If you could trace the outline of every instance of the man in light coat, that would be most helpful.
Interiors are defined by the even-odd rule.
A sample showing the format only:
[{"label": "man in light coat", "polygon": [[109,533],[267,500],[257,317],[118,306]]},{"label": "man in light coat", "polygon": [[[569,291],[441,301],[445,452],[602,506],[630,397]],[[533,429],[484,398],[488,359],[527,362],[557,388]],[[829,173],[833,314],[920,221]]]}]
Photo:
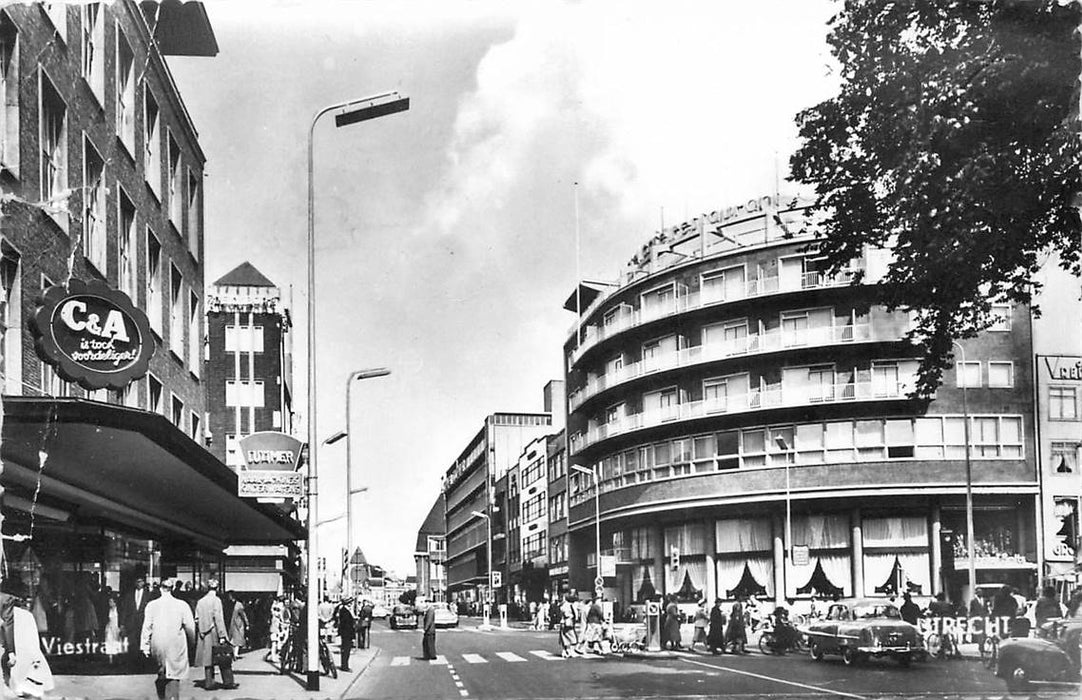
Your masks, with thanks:
[{"label": "man in light coat", "polygon": [[144,654],[153,656],[158,665],[158,674],[155,684],[159,700],[179,700],[180,680],[187,678],[189,672],[188,653],[189,644],[195,639],[195,624],[190,607],[185,602],[173,597],[174,588],[178,582],[174,579],[166,579],[162,584],[159,598],[149,601],[145,608],[140,647]]},{"label": "man in light coat", "polygon": [[195,665],[204,667],[205,677],[203,685],[205,690],[230,689],[238,687],[234,681],[231,663],[220,663],[223,683],[219,686],[215,680],[213,649],[214,644],[223,645],[228,642],[228,629],[224,620],[222,601],[217,597],[218,581],[212,578],[207,582],[208,592],[196,603],[195,618],[197,634],[195,656]]}]

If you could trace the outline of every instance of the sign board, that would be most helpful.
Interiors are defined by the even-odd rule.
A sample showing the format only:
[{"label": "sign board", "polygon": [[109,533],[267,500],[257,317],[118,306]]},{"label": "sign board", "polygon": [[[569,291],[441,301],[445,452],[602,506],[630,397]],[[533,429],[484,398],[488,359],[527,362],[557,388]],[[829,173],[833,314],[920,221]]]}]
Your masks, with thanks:
[{"label": "sign board", "polygon": [[299,472],[275,471],[238,471],[238,496],[243,497],[270,498],[294,498],[298,499],[304,497],[304,475]]},{"label": "sign board", "polygon": [[492,571],[490,575],[491,575],[491,586],[494,588],[498,588],[502,586],[502,571]]},{"label": "sign board", "polygon": [[43,361],[55,367],[60,376],[89,390],[108,388],[120,390],[146,374],[156,346],[146,314],[135,307],[126,294],[99,281],[86,282],[73,279],[65,286],[53,286],[45,290],[30,321],[37,353]]},{"label": "sign board", "polygon": [[791,552],[792,558],[792,564],[795,566],[805,566],[809,565],[810,557],[809,547],[806,545],[794,545]]},{"label": "sign board", "polygon": [[601,563],[600,572],[600,576],[605,577],[614,577],[617,575],[616,566],[616,555],[602,555],[600,559]]},{"label": "sign board", "polygon": [[661,611],[661,607],[659,601],[647,601],[645,607],[645,614],[648,616],[659,616]]},{"label": "sign board", "polygon": [[604,586],[604,578],[600,576],[599,576],[594,579],[594,583],[595,587],[600,588]]}]

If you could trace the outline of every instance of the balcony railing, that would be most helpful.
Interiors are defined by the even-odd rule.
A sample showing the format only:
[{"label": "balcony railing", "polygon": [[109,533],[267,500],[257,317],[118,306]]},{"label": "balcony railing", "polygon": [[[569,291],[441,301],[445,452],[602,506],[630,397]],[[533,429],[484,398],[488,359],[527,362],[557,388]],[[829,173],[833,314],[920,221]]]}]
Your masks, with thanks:
[{"label": "balcony railing", "polygon": [[732,294],[731,285],[720,285],[708,288],[702,292],[692,292],[638,309],[624,307],[624,311],[602,325],[589,325],[584,328],[583,339],[578,348],[571,352],[571,362],[576,364],[585,352],[603,340],[625,330],[650,321],[721,303],[784,292],[851,285],[859,269],[852,269],[830,276],[820,272],[804,272],[799,279],[783,280],[777,276],[748,280]]},{"label": "balcony railing", "polygon": [[907,382],[892,383],[874,381],[833,384],[818,384],[810,383],[791,386],[779,384],[731,396],[681,403],[624,416],[570,436],[571,453],[577,453],[589,446],[612,437],[668,423],[697,419],[717,415],[751,412],[776,408],[883,399],[906,399],[914,384]]},{"label": "balcony railing", "polygon": [[775,329],[759,334],[752,334],[705,345],[696,346],[647,358],[603,375],[592,375],[585,385],[569,396],[569,406],[571,411],[577,410],[585,401],[601,392],[639,377],[661,371],[700,364],[733,357],[758,354],[799,347],[827,346],[841,343],[862,342],[874,340],[897,340],[897,337],[874,337],[870,323],[835,327],[816,327],[797,330]]}]

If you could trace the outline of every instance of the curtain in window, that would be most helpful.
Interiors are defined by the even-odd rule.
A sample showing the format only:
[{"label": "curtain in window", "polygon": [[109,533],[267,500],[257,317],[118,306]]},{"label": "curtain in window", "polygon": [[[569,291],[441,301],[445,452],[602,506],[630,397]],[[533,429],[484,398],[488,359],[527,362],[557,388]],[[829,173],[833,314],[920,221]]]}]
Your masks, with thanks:
[{"label": "curtain in window", "polygon": [[742,558],[726,559],[719,558],[716,562],[717,593],[717,597],[727,597],[726,591],[736,588],[740,582],[745,566],[746,560]]},{"label": "curtain in window", "polygon": [[705,540],[703,523],[687,523],[679,526],[665,528],[664,534],[665,546],[665,551],[669,552],[673,546],[678,548],[681,554],[700,555],[705,554]]},{"label": "curtain in window", "polygon": [[894,552],[882,554],[865,554],[864,559],[864,588],[867,595],[875,595],[875,589],[890,581],[897,556]]},{"label": "curtain in window", "polygon": [[650,545],[649,528],[635,528],[627,532],[630,545],[630,556],[632,560],[639,561],[653,558],[653,554]]},{"label": "curtain in window", "polygon": [[764,557],[751,557],[746,562],[751,573],[756,582],[765,588],[767,596],[774,596],[774,563],[772,555]]},{"label": "curtain in window", "polygon": [[825,515],[813,515],[792,518],[792,531],[794,544],[806,545],[814,549],[837,548],[848,548],[850,544],[850,536],[849,517],[844,514],[829,514]]},{"label": "curtain in window", "polygon": [[772,547],[772,532],[770,519],[729,519],[716,521],[716,548],[718,553],[729,553],[770,551]]},{"label": "curtain in window", "polygon": [[899,553],[897,557],[904,573],[904,577],[910,590],[925,595],[931,595],[930,558],[928,553]]},{"label": "curtain in window", "polygon": [[681,565],[674,570],[670,567],[666,567],[666,586],[665,590],[667,594],[680,594],[681,600],[697,600],[704,594],[706,582],[706,564],[705,559],[696,559],[688,561],[681,559]]},{"label": "curtain in window", "polygon": [[849,553],[842,554],[832,554],[819,556],[819,562],[830,583],[844,590],[843,595],[847,596],[852,594],[852,561]]},{"label": "curtain in window", "polygon": [[652,566],[646,564],[636,567],[632,571],[632,595],[635,602],[644,602],[645,600],[655,598],[659,592],[655,586]]},{"label": "curtain in window", "polygon": [[927,523],[924,517],[920,516],[906,517],[868,518],[863,519],[863,538],[865,547],[928,547]]}]

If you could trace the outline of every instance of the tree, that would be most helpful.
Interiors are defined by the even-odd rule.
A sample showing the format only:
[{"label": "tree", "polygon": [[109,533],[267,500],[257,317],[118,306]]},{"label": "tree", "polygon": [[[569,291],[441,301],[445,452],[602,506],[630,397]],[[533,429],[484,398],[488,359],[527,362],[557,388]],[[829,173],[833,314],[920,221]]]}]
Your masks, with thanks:
[{"label": "tree", "polygon": [[417,589],[409,589],[400,594],[399,599],[400,603],[405,605],[412,606],[415,604],[417,596]]},{"label": "tree", "polygon": [[1079,33],[1080,6],[1043,0],[961,0],[938,2],[894,2],[890,0],[849,0],[831,21],[828,42],[841,67],[840,94],[797,115],[801,145],[791,160],[792,179],[815,186],[817,225],[824,237],[820,249],[831,269],[838,271],[870,246],[893,248],[894,258],[884,279],[876,286],[879,304],[914,312],[915,326],[910,337],[924,347],[917,392],[926,395],[935,390],[952,353],[952,339],[972,337],[992,323],[991,303],[1000,300],[1030,305],[1037,290],[1033,275],[1053,255],[1074,275],[1082,276],[1078,198],[1082,168],[1078,125]]}]

